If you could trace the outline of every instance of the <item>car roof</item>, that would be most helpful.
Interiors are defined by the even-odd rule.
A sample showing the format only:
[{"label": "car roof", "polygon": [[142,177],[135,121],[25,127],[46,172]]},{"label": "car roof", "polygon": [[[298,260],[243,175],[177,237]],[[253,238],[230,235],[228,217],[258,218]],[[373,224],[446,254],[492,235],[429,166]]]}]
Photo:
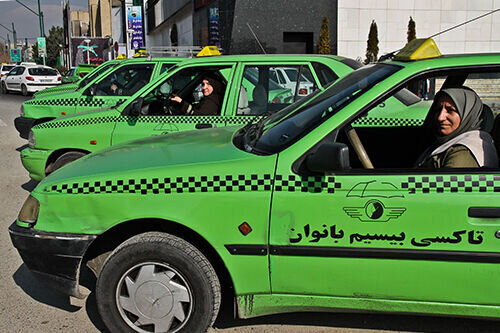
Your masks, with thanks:
[{"label": "car roof", "polygon": [[241,61],[252,62],[267,61],[265,62],[274,61],[298,61],[302,62],[306,60],[306,61],[326,59],[338,61],[353,60],[346,57],[331,55],[307,54],[252,54],[250,55],[246,54],[244,55],[229,55],[213,56],[199,57],[187,58],[186,63],[194,62],[192,63],[205,63],[228,62],[237,62]]}]

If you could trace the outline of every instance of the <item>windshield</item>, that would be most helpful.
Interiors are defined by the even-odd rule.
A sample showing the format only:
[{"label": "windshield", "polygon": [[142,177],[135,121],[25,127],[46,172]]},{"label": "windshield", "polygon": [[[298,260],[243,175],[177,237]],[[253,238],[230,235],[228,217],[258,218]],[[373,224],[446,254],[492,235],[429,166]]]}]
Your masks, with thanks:
[{"label": "windshield", "polygon": [[243,140],[244,149],[259,154],[271,154],[281,151],[329,118],[369,89],[402,68],[399,66],[384,64],[374,64],[365,66],[351,73],[335,83],[323,92],[318,91],[295,103],[271,115],[260,124],[259,128],[255,128],[256,132],[252,132],[252,128],[246,129]]},{"label": "windshield", "polygon": [[54,69],[50,68],[37,67],[35,68],[29,68],[28,71],[30,75],[37,76],[55,76],[59,75],[58,71]]},{"label": "windshield", "polygon": [[78,87],[78,89],[82,88],[92,81],[101,74],[110,68],[115,66],[119,64],[117,63],[112,63],[108,64],[104,64],[100,67],[95,70],[92,74],[88,74],[80,83]]}]

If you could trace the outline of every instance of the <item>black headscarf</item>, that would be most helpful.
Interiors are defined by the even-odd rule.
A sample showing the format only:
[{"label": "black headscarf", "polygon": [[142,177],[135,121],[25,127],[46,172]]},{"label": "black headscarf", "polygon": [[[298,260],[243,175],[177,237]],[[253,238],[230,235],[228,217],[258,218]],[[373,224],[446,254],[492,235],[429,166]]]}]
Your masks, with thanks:
[{"label": "black headscarf", "polygon": [[203,80],[207,80],[213,88],[213,92],[209,95],[203,97],[200,103],[195,112],[195,114],[200,115],[216,115],[219,113],[219,109],[222,103],[222,98],[224,94],[224,86],[219,78],[213,74],[208,74],[204,75]]}]

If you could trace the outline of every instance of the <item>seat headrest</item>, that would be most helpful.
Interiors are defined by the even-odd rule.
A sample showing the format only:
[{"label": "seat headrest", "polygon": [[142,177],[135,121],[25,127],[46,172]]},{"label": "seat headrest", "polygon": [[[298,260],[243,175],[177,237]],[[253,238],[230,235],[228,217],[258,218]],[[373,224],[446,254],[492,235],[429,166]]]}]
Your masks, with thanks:
[{"label": "seat headrest", "polygon": [[261,106],[266,105],[267,103],[267,96],[266,91],[263,85],[259,84],[257,85],[256,85],[252,93],[253,100],[256,105]]}]

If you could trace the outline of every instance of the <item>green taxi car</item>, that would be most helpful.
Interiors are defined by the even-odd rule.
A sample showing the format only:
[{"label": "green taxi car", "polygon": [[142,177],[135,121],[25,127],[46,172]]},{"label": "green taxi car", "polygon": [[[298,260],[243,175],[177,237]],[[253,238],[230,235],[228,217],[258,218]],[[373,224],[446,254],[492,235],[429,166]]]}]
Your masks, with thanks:
[{"label": "green taxi car", "polygon": [[123,61],[117,66],[106,71],[91,82],[85,79],[81,82],[88,82],[85,86],[77,90],[56,93],[24,101],[21,107],[21,115],[14,120],[15,126],[21,137],[27,139],[30,129],[35,125],[66,115],[88,110],[111,106],[122,103],[151,81],[174,65],[186,59],[182,57],[169,57],[165,58],[154,58],[150,59],[140,58]]},{"label": "green taxi car", "polygon": [[413,169],[413,164],[421,150],[422,128],[401,117],[385,118],[374,127],[353,126],[372,122],[368,114],[404,88],[410,88],[428,80],[442,86],[467,85],[497,78],[500,71],[500,54],[436,56],[421,60],[410,60],[397,54],[395,58],[362,67],[332,84],[267,117],[246,126],[220,128],[152,137],[120,144],[83,157],[48,176],[31,193],[9,230],[12,241],[29,269],[46,284],[71,296],[84,297],[90,292],[79,285],[79,274],[85,264],[97,275],[95,293],[99,312],[110,332],[203,332],[215,321],[223,292],[234,296],[238,317],[245,318],[275,313],[301,311],[357,311],[424,314],[500,318],[500,289],[494,281],[500,279],[500,168],[441,169]]},{"label": "green taxi car", "polygon": [[[29,137],[29,147],[21,152],[22,163],[33,179],[40,180],[51,172],[72,161],[91,152],[122,142],[145,137],[188,130],[244,124],[268,112],[273,112],[289,105],[302,97],[297,91],[282,87],[274,81],[271,74],[275,68],[294,68],[314,78],[315,89],[322,89],[334,81],[362,65],[348,58],[312,55],[308,56],[284,55],[276,56],[246,55],[244,56],[228,56],[206,57],[187,60],[138,92],[127,101],[118,106],[71,115],[37,125],[32,128]],[[175,93],[191,103],[196,104],[200,98],[200,84],[206,72],[218,76],[225,86],[224,97],[218,114],[209,116],[187,115],[178,115],[175,102],[170,102],[169,95]]]},{"label": "green taxi car", "polygon": [[44,96],[56,94],[62,92],[70,91],[74,91],[84,87],[90,82],[105,72],[109,69],[123,62],[123,60],[110,60],[103,63],[95,68],[83,78],[79,78],[78,82],[62,84],[58,86],[45,89],[34,93],[32,98],[38,98]]},{"label": "green taxi car", "polygon": [[86,64],[77,64],[79,65],[75,67],[70,69],[62,78],[62,84],[71,83],[75,83],[81,79],[92,71],[96,68],[98,67],[98,65]]}]

